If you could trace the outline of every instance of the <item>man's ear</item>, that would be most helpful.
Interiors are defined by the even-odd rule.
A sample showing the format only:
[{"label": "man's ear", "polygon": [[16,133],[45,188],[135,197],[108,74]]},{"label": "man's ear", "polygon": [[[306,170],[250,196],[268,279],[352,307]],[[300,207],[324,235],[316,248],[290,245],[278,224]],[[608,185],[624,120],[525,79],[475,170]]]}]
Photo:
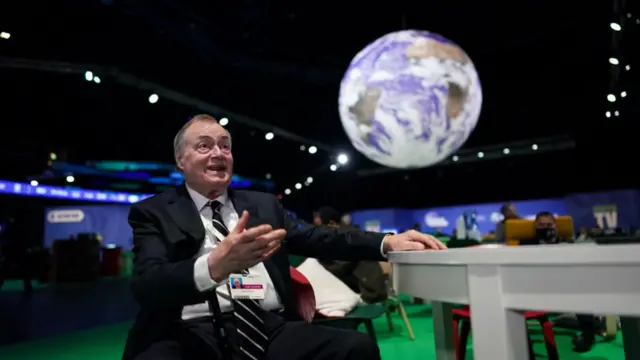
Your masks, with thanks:
[{"label": "man's ear", "polygon": [[182,171],[184,171],[184,167],[182,163],[183,155],[176,155],[175,160],[177,168],[181,170]]}]

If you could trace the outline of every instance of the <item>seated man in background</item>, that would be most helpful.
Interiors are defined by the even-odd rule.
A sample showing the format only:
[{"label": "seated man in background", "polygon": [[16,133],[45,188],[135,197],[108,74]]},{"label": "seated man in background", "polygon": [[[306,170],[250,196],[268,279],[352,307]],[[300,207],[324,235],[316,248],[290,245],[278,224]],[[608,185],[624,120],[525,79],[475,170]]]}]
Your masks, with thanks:
[{"label": "seated man in background", "polygon": [[573,243],[573,239],[569,239],[563,238],[558,237],[556,229],[556,220],[554,215],[550,212],[546,211],[542,211],[537,214],[535,218],[536,234],[532,244],[533,245],[557,244],[562,243]]},{"label": "seated man in background", "polygon": [[501,244],[506,243],[505,226],[504,221],[512,219],[518,219],[519,217],[517,213],[517,209],[515,208],[514,204],[510,203],[506,203],[501,206],[500,211],[501,215],[503,216],[503,220],[496,224],[495,236],[494,238],[496,243]]},{"label": "seated man in background", "polygon": [[[357,294],[360,294],[361,299],[367,303],[376,303],[387,299],[387,290],[384,275],[381,267],[379,263],[374,261],[364,261],[356,262],[319,260],[320,264]],[[335,227],[341,227],[340,214],[334,209],[330,207],[322,207],[314,215],[314,224]]]},{"label": "seated man in background", "polygon": [[[573,243],[573,239],[564,239],[557,236],[556,227],[556,221],[554,215],[550,212],[544,211],[537,214],[535,219],[536,233],[535,238],[529,241],[521,241],[520,245],[540,245],[566,243]],[[594,316],[589,314],[577,314],[578,327],[582,333],[577,335],[573,338],[574,352],[587,352],[592,348],[595,342],[596,322]]]}]

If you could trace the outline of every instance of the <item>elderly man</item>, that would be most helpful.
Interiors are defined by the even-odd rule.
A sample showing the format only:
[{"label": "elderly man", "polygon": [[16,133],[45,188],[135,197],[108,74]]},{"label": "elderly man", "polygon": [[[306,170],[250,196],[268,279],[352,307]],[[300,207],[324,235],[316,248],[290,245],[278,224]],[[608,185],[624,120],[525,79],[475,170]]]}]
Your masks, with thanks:
[{"label": "elderly man", "polygon": [[[134,274],[131,289],[141,309],[129,334],[123,360],[234,359],[314,360],[327,359],[380,359],[376,344],[364,334],[309,324],[302,321],[296,310],[289,273],[288,253],[307,257],[353,261],[370,260],[383,260],[387,251],[405,250],[444,249],[444,245],[434,238],[414,230],[393,236],[357,230],[314,226],[293,220],[272,194],[228,189],[232,177],[233,163],[231,135],[210,115],[197,115],[181,128],[174,140],[175,159],[185,178],[185,183],[177,188],[147,199],[131,207],[129,221],[134,233]],[[228,283],[229,276],[242,277],[243,289],[231,288]]]}]

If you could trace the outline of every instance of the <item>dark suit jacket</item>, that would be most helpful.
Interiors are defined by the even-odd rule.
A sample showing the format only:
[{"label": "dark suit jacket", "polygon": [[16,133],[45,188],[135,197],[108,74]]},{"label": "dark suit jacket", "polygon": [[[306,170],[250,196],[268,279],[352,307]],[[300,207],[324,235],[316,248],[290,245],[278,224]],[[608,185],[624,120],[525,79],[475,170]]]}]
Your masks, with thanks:
[{"label": "dark suit jacket", "polygon": [[[132,292],[140,307],[140,311],[130,332],[123,356],[124,360],[131,359],[167,334],[172,328],[180,325],[182,307],[207,301],[207,294],[199,292],[194,285],[194,268],[195,258],[205,238],[205,231],[198,212],[184,185],[133,205],[130,210],[129,222],[133,230],[134,273],[132,280]],[[372,233],[354,229],[342,229],[326,227],[316,227],[294,219],[284,210],[275,196],[265,193],[247,191],[229,190],[229,197],[238,213],[247,210],[250,215],[248,227],[269,223],[274,229],[281,228],[287,230],[287,236],[280,250],[264,263],[283,304],[285,320],[299,320],[293,298],[288,257],[289,253],[306,257],[352,261],[369,260],[382,261],[380,247],[384,234]]]}]

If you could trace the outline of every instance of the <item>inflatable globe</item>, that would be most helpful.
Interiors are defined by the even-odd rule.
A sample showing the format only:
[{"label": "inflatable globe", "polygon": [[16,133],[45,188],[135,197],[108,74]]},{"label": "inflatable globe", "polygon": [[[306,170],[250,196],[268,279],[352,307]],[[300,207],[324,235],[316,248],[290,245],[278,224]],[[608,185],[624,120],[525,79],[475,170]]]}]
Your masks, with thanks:
[{"label": "inflatable globe", "polygon": [[341,82],[339,97],[339,113],[344,128],[350,140],[356,149],[370,159],[382,165],[395,168],[418,168],[431,166],[452,155],[463,145],[477,124],[481,109],[482,93],[479,79],[472,61],[460,47],[439,35],[423,31],[407,30],[387,34],[369,45],[357,54],[350,64]]}]

